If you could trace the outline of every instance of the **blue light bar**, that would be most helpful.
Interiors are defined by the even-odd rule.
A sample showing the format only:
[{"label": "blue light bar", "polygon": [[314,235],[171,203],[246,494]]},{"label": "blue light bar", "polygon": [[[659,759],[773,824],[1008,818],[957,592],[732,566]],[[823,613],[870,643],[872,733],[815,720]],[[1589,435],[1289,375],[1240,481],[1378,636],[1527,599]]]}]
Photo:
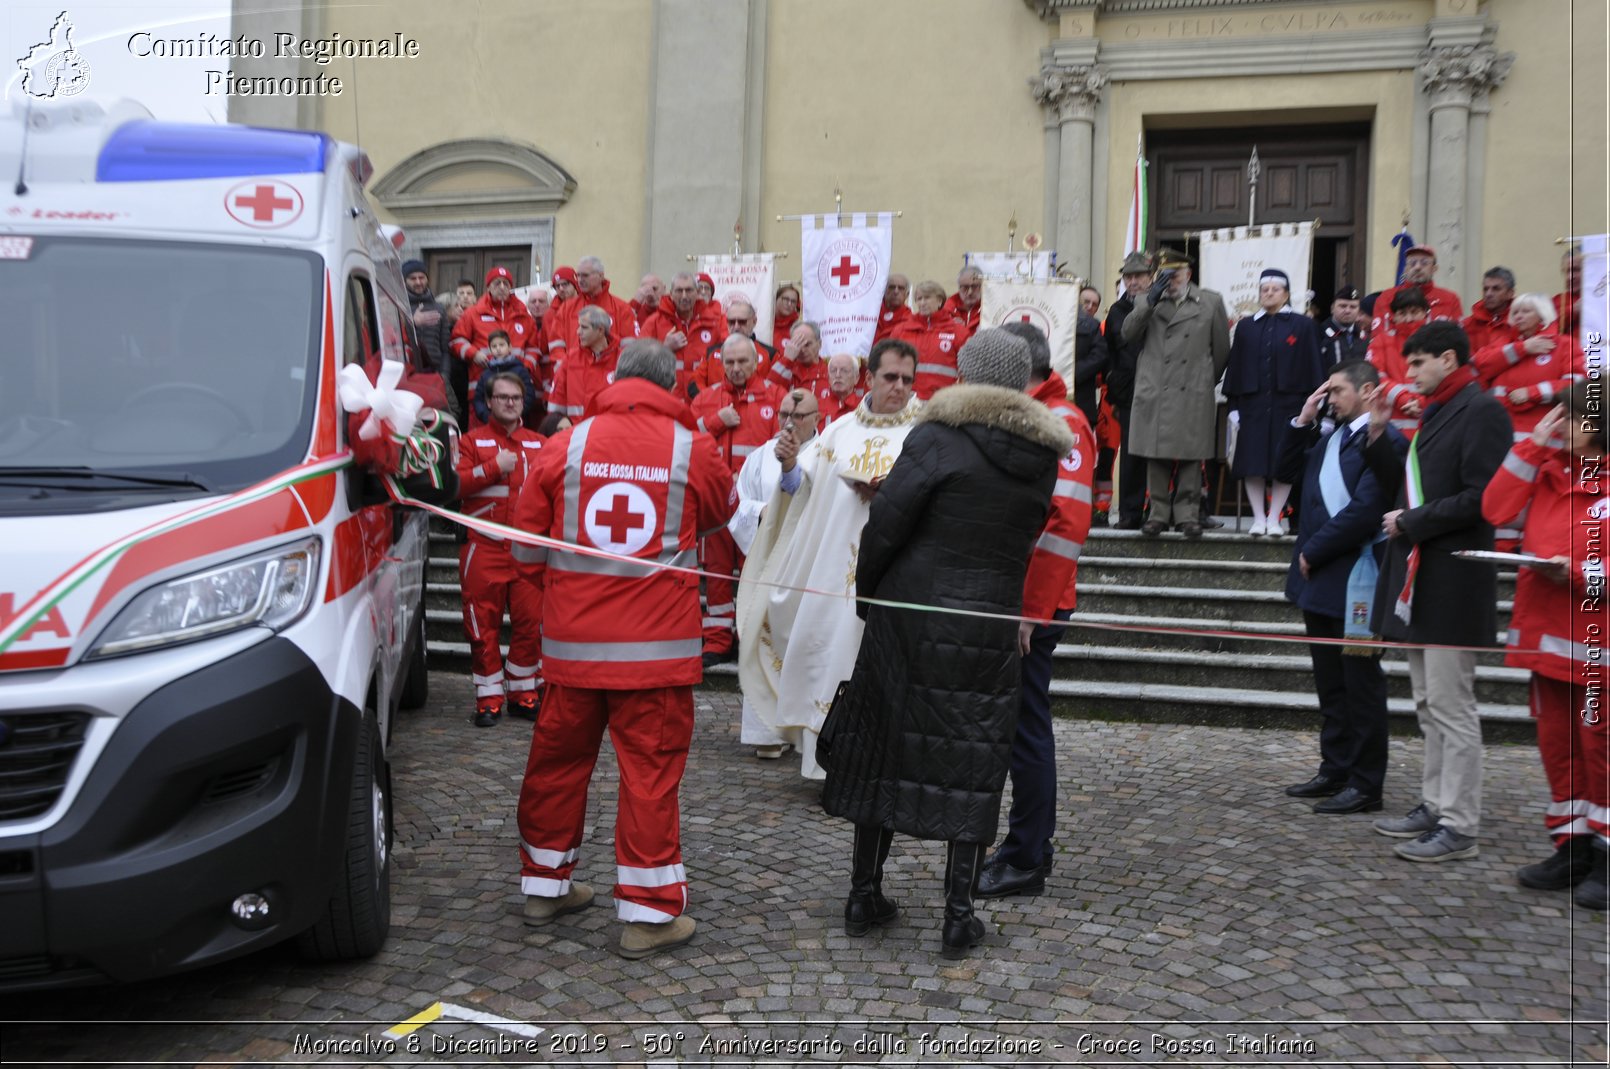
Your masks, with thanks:
[{"label": "blue light bar", "polygon": [[122,124],[106,141],[98,157],[96,181],[119,182],[198,179],[221,177],[322,172],[332,141],[325,134],[225,125],[190,124],[139,120]]}]

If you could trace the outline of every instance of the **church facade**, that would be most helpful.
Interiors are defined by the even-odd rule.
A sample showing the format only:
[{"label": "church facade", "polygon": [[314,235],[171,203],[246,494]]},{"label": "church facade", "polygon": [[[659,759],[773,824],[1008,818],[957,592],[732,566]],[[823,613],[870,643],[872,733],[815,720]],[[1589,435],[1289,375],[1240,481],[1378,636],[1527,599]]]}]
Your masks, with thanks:
[{"label": "church facade", "polygon": [[[1516,271],[1521,290],[1558,291],[1560,238],[1606,230],[1606,5],[1600,0],[905,0],[487,0],[473,7],[406,0],[381,6],[234,0],[236,32],[375,40],[402,34],[420,43],[408,60],[237,60],[237,74],[339,72],[347,86],[339,96],[232,98],[230,119],[318,129],[364,145],[376,167],[370,193],[442,276],[512,259],[546,277],[556,265],[598,254],[628,298],[639,273],[682,270],[689,255],[733,250],[781,252],[780,279],[799,261],[799,225],[778,215],[893,210],[895,269],[952,284],[964,250],[996,251],[1037,233],[1067,271],[1109,289],[1121,259],[1138,145],[1144,153],[1151,194],[1148,242],[1190,243],[1193,232],[1247,223],[1318,221],[1311,285],[1322,294],[1342,282],[1373,290],[1393,282],[1400,228],[1439,249],[1438,282],[1472,301],[1485,268],[1500,263]],[[1255,200],[1247,169],[1254,149],[1259,161]]]}]

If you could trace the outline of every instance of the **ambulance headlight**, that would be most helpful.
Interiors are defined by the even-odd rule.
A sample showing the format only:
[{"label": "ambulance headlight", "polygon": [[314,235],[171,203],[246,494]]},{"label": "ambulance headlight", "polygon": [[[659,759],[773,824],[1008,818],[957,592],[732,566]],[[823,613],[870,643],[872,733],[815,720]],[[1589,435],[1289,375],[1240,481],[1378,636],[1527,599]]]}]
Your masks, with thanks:
[{"label": "ambulance headlight", "polygon": [[320,543],[316,537],[154,586],[135,597],[108,626],[86,656],[90,658],[107,657],[198,640],[250,626],[262,626],[278,631],[298,619],[311,605],[317,586]]}]

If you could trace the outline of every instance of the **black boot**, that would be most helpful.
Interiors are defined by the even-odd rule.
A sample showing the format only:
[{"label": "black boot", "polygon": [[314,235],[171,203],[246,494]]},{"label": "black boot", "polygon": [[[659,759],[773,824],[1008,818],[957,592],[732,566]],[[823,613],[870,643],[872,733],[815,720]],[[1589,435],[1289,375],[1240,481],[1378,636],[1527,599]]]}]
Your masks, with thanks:
[{"label": "black boot", "polygon": [[985,930],[983,922],[973,912],[973,896],[982,866],[984,847],[979,843],[952,841],[947,844],[946,899],[945,917],[942,936],[942,955],[951,959],[965,958],[970,948],[981,942]]},{"label": "black boot", "polygon": [[845,906],[845,933],[857,937],[866,935],[874,925],[882,926],[891,923],[898,915],[898,907],[883,896],[881,885],[884,865],[892,843],[893,831],[869,825],[856,825],[852,859],[852,873],[851,892]]},{"label": "black boot", "polygon": [[1517,882],[1528,888],[1544,890],[1563,890],[1578,885],[1589,875],[1595,855],[1591,836],[1579,835],[1567,838],[1550,858],[1517,870]]},{"label": "black boot", "polygon": [[1610,857],[1602,843],[1595,843],[1594,856],[1587,876],[1577,885],[1573,898],[1578,907],[1605,913],[1610,906]]}]

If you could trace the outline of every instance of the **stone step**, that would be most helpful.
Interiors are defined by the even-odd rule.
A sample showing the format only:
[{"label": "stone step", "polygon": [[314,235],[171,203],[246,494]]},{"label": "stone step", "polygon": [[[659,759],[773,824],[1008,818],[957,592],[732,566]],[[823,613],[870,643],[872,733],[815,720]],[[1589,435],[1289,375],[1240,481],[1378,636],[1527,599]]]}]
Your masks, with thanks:
[{"label": "stone step", "polygon": [[[1273,623],[1301,618],[1299,612],[1280,591],[1232,589],[1209,587],[1173,587],[1125,584],[1081,583],[1078,590],[1078,608],[1095,613],[1123,613],[1145,619],[1164,617],[1193,618],[1199,621],[1223,621],[1238,620]],[[1507,629],[1512,602],[1503,599],[1498,603],[1499,627]]]},{"label": "stone step", "polygon": [[[1096,681],[1053,679],[1050,689],[1054,714],[1069,718],[1259,728],[1319,730],[1318,698],[1310,691],[1247,691],[1243,689],[1156,683],[1141,685]],[[1482,703],[1479,708],[1485,741],[1532,742],[1536,737],[1526,704]],[[1412,700],[1392,697],[1387,704],[1393,733],[1414,734],[1417,730]],[[736,666],[724,663],[704,670],[704,686],[730,690],[738,688]]]},{"label": "stone step", "polygon": [[[1192,617],[1142,617],[1124,613],[1101,613],[1085,610],[1082,598],[1081,604],[1063,638],[1063,644],[1087,647],[1115,647],[1184,650],[1204,650],[1233,653],[1257,653],[1306,654],[1305,644],[1274,641],[1276,637],[1290,636],[1301,638],[1305,633],[1300,621],[1294,622],[1290,614],[1281,621],[1231,620],[1221,622]],[[1272,637],[1268,642],[1255,639],[1233,639],[1199,632],[1222,630]],[[1501,650],[1496,649],[1491,653],[1478,654],[1478,662],[1501,663]],[[1158,634],[1151,628],[1175,628],[1185,630],[1185,634]],[[1505,637],[1501,632],[1495,639],[1501,645]],[[1136,630],[1108,630],[1109,626]],[[1079,624],[1103,625],[1085,628]]]},{"label": "stone step", "polygon": [[1190,540],[1172,532],[1156,537],[1145,537],[1138,532],[1093,526],[1086,542],[1085,551],[1095,556],[1167,559],[1235,561],[1289,563],[1294,540],[1290,538],[1254,538],[1221,530],[1208,531],[1201,539]]},{"label": "stone step", "polygon": [[[1284,591],[1289,569],[1289,558],[1281,561],[1235,561],[1129,556],[1109,556],[1087,553],[1080,557],[1078,574],[1082,591],[1085,584],[1136,585],[1174,587],[1196,587],[1209,586],[1220,589]],[[1498,574],[1499,598],[1513,599],[1515,571],[1500,570]]]},{"label": "stone step", "polygon": [[[1304,646],[1288,646],[1286,653],[1264,654],[1061,645],[1054,654],[1055,678],[1119,683],[1137,686],[1164,680],[1172,684],[1252,691],[1302,691],[1313,686],[1312,667]],[[1477,700],[1498,705],[1525,705],[1529,696],[1529,671],[1498,665],[1478,665],[1476,679]],[[1411,697],[1408,663],[1399,656],[1382,659],[1390,697]]]}]

